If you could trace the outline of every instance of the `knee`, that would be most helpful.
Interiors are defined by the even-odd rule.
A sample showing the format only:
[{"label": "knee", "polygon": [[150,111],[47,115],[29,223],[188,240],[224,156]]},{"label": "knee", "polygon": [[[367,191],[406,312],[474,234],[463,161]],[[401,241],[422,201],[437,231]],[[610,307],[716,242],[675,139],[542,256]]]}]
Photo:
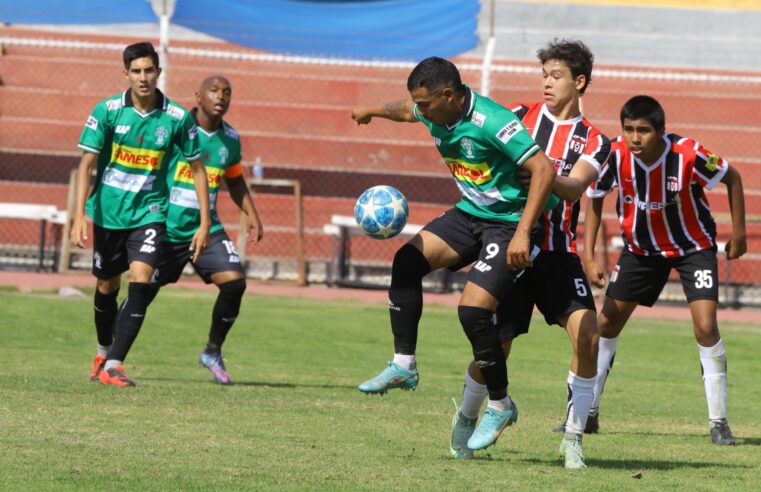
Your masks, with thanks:
[{"label": "knee", "polygon": [[391,287],[393,288],[414,286],[420,283],[423,277],[431,271],[431,267],[429,262],[420,250],[410,244],[405,244],[395,254],[392,266],[392,272]]},{"label": "knee", "polygon": [[701,346],[708,347],[715,345],[720,340],[720,336],[717,324],[714,320],[709,319],[701,320],[693,320],[694,330],[696,340]]},{"label": "knee", "polygon": [[245,292],[247,284],[245,278],[240,278],[235,280],[229,281],[219,285],[218,287],[221,294],[227,297],[233,297],[237,298],[241,297]]},{"label": "knee", "polygon": [[505,356],[502,346],[499,341],[494,324],[494,313],[486,309],[469,306],[458,306],[458,316],[466,335],[470,341],[472,346],[474,355],[477,360],[496,360]]}]

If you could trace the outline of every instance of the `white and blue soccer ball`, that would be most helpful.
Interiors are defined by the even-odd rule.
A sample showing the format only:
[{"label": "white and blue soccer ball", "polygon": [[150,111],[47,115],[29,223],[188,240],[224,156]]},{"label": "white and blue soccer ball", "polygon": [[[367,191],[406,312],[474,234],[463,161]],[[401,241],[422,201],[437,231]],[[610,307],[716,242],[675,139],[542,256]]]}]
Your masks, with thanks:
[{"label": "white and blue soccer ball", "polygon": [[357,201],[354,209],[356,222],[361,230],[371,238],[380,239],[387,239],[398,235],[406,225],[409,212],[407,200],[401,192],[393,187],[385,185],[378,185],[370,188],[363,192]]}]

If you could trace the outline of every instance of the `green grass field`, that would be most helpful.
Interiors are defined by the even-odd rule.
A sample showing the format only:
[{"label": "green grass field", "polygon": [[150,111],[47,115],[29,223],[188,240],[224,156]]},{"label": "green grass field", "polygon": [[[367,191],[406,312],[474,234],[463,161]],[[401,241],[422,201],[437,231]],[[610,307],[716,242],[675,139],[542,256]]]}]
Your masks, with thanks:
[{"label": "green grass field", "polygon": [[696,348],[689,322],[636,320],[624,331],[601,411],[601,433],[585,437],[588,470],[567,472],[557,454],[560,437],[550,431],[563,416],[570,347],[563,332],[536,319],[531,334],[516,341],[510,366],[510,392],[520,409],[520,422],[505,431],[497,445],[470,462],[453,461],[447,452],[454,395],[459,399],[470,348],[451,307],[427,306],[423,317],[418,355],[421,383],[416,392],[393,391],[383,398],[362,396],[355,385],[379,371],[393,350],[386,306],[246,296],[240,317],[225,346],[226,364],[236,384],[225,388],[214,384],[195,360],[205,340],[214,294],[173,288],[160,293],[126,362],[127,374],[137,382],[137,388],[121,389],[88,382],[86,377],[95,349],[91,299],[66,300],[44,295],[29,296],[0,291],[2,322],[0,385],[0,490],[122,489],[135,490],[329,489],[334,490],[382,489],[451,490],[511,488],[526,490],[759,490],[761,483],[760,325],[721,325],[728,353],[730,423],[741,445],[730,449],[711,445]]}]

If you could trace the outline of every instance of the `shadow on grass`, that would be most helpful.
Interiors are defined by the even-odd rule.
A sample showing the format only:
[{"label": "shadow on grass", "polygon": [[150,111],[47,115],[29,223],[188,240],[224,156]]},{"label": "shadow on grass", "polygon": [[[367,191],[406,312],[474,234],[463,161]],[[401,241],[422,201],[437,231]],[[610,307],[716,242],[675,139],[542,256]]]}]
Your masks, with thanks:
[{"label": "shadow on grass", "polygon": [[[705,462],[645,459],[609,459],[587,458],[585,462],[589,468],[628,470],[653,470],[666,471],[680,469],[686,469],[712,467],[743,469],[751,468],[751,466],[735,464]],[[562,458],[558,458],[552,459],[531,458],[516,460],[525,463],[552,466],[558,463],[562,464]]]},{"label": "shadow on grass", "polygon": [[761,438],[751,437],[747,438],[738,438],[738,442],[740,445],[759,446],[761,445]]},{"label": "shadow on grass", "polygon": [[[293,389],[298,388],[311,388],[340,389],[356,389],[355,385],[319,384],[270,382],[262,381],[248,381],[234,380],[230,387],[267,387]],[[181,379],[160,377],[141,377],[140,380],[162,382],[176,382]],[[182,379],[183,384],[194,382],[198,384],[208,385],[221,386],[208,379],[190,381],[186,379]]]}]

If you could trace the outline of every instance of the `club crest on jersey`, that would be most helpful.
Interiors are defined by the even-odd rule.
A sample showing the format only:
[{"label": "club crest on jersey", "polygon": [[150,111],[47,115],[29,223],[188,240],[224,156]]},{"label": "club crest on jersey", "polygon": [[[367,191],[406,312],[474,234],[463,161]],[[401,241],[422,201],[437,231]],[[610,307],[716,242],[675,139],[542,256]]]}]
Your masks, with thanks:
[{"label": "club crest on jersey", "polygon": [[229,151],[226,147],[222,146],[218,151],[219,157],[221,163],[225,163],[228,159],[229,155]]},{"label": "club crest on jersey", "polygon": [[96,131],[98,127],[99,122],[98,121],[95,117],[91,116],[89,116],[86,122],[86,127],[94,131]]},{"label": "club crest on jersey", "polygon": [[718,164],[719,158],[717,155],[713,154],[708,154],[708,156],[705,167],[710,171],[716,171],[718,168]]},{"label": "club crest on jersey", "polygon": [[667,191],[674,192],[679,191],[678,184],[678,178],[674,176],[667,176],[666,183],[666,187]]},{"label": "club crest on jersey", "polygon": [[581,136],[577,135],[573,135],[569,143],[569,147],[572,151],[580,154],[586,145],[587,139]]},{"label": "club crest on jersey", "polygon": [[461,149],[467,158],[474,158],[474,145],[471,139],[467,137],[461,138],[460,145]]},{"label": "club crest on jersey", "polygon": [[486,117],[486,115],[479,113],[474,111],[471,118],[471,123],[479,127],[483,127]]},{"label": "club crest on jersey", "polygon": [[160,126],[155,129],[154,134],[155,142],[159,145],[163,145],[166,141],[167,137],[169,136],[169,132],[166,127]]}]

